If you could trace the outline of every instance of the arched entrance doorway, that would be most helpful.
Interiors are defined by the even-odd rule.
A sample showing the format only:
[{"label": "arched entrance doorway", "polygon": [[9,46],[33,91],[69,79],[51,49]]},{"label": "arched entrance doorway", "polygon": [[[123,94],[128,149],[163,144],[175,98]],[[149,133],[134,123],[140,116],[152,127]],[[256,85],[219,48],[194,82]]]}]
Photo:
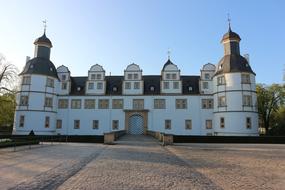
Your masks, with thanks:
[{"label": "arched entrance doorway", "polygon": [[129,123],[128,130],[128,134],[130,134],[139,135],[144,134],[144,120],[142,116],[138,114],[135,114],[129,117],[129,120],[128,125]]}]

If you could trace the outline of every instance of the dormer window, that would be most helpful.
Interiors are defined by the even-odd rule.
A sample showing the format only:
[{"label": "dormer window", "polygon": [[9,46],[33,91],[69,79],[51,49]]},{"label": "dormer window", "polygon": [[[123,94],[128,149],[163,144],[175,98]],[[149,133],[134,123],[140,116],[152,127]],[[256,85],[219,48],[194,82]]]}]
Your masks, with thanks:
[{"label": "dormer window", "polygon": [[66,79],[66,75],[62,75],[62,81],[65,81]]},{"label": "dormer window", "polygon": [[102,78],[101,75],[102,74],[97,74],[96,77],[97,80],[100,80]]},{"label": "dormer window", "polygon": [[131,89],[131,83],[130,82],[126,82],[125,85],[125,89]]},{"label": "dormer window", "polygon": [[169,82],[163,82],[163,88],[165,89],[169,89]]},{"label": "dormer window", "polygon": [[103,83],[102,82],[98,82],[97,85],[97,89],[103,89]]},{"label": "dormer window", "polygon": [[132,74],[128,74],[127,76],[129,77],[126,78],[131,79],[132,79]]},{"label": "dormer window", "polygon": [[112,90],[114,91],[112,92],[117,92],[118,90],[118,89],[115,85]]},{"label": "dormer window", "polygon": [[168,72],[166,75],[166,79],[170,79],[170,75],[171,76]]},{"label": "dormer window", "polygon": [[177,77],[177,76],[174,72],[172,75],[172,79],[174,79],[174,81]]},{"label": "dormer window", "polygon": [[210,74],[209,73],[205,73],[204,78],[208,80],[210,79]]},{"label": "dormer window", "polygon": [[149,90],[150,88],[150,91],[154,92],[155,91],[155,87],[154,86],[150,86]]},{"label": "dormer window", "polygon": [[173,88],[175,89],[179,89],[179,82],[173,82]]},{"label": "dormer window", "polygon": [[81,87],[77,87],[77,91],[80,91],[81,89]]},{"label": "dormer window", "polygon": [[88,89],[91,90],[89,89],[94,89],[94,84],[95,83],[92,82],[88,83]]},{"label": "dormer window", "polygon": [[138,78],[138,74],[136,73],[133,75],[135,80],[139,79]]},{"label": "dormer window", "polygon": [[134,89],[140,89],[140,82],[135,82],[134,85]]},{"label": "dormer window", "polygon": [[95,80],[96,76],[95,74],[91,74],[91,80]]},{"label": "dormer window", "polygon": [[189,93],[190,92],[193,90],[192,86],[189,86],[188,89]]}]

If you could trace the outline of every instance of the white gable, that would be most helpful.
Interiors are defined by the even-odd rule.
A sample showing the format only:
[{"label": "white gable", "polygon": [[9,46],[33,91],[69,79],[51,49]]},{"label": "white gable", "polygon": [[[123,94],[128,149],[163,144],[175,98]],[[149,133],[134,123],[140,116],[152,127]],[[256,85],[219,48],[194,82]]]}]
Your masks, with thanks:
[{"label": "white gable", "polygon": [[210,71],[215,71],[216,69],[215,65],[211,64],[212,63],[208,63],[204,65],[203,64],[202,70],[204,70],[207,71],[205,70]]},{"label": "white gable", "polygon": [[101,72],[104,72],[104,70],[102,66],[98,64],[93,65],[90,69],[90,71],[94,71],[99,72],[97,71]]},{"label": "white gable", "polygon": [[140,71],[140,69],[139,65],[133,63],[129,65],[128,65],[126,69],[126,71]]},{"label": "white gable", "polygon": [[58,67],[57,70],[58,73],[69,72],[69,71],[68,67],[67,67],[63,65],[62,65]]},{"label": "white gable", "polygon": [[173,64],[169,64],[165,66],[164,71],[178,71],[179,70],[177,66]]}]

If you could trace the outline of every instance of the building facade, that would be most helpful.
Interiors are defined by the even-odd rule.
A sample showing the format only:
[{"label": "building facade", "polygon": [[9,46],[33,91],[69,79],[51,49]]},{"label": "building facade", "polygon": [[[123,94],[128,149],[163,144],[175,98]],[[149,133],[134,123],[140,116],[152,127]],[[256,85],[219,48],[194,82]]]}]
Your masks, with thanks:
[{"label": "building facade", "polygon": [[105,71],[102,66],[96,64],[91,67],[86,77],[74,77],[66,66],[62,65],[56,69],[54,65],[50,60],[50,53],[52,44],[45,34],[35,41],[35,51],[34,58],[27,61],[23,70],[20,74],[21,78],[21,87],[17,95],[17,102],[13,134],[29,134],[32,129],[36,135],[102,135],[108,132],[119,130],[125,130],[130,134],[145,134],[147,130],[156,131],[178,135],[214,135],[253,136],[258,135],[258,120],[256,100],[255,75],[251,68],[247,59],[240,55],[239,45],[240,37],[229,26],[229,31],[224,35],[221,42],[224,46],[224,55],[217,65],[208,63],[202,67],[200,76],[181,75],[178,67],[169,58],[162,68],[160,75],[144,75],[139,65],[133,64],[128,65],[122,76],[106,76]]}]

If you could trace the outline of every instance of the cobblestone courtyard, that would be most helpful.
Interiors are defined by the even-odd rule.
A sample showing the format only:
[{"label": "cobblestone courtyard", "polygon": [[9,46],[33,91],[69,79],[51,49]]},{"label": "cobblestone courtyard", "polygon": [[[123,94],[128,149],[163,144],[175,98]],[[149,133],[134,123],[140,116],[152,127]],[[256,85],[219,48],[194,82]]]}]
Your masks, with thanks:
[{"label": "cobblestone courtyard", "polygon": [[173,146],[163,147],[155,140],[150,137],[142,136],[125,136],[115,145],[68,143],[58,143],[54,145],[35,146],[31,149],[24,147],[18,148],[23,150],[15,152],[10,149],[0,149],[0,189],[36,189],[109,189],[148,189],[152,190],[161,189],[178,189],[176,190],[190,189],[284,189],[285,185],[285,145],[275,145],[235,144],[177,144]]}]

